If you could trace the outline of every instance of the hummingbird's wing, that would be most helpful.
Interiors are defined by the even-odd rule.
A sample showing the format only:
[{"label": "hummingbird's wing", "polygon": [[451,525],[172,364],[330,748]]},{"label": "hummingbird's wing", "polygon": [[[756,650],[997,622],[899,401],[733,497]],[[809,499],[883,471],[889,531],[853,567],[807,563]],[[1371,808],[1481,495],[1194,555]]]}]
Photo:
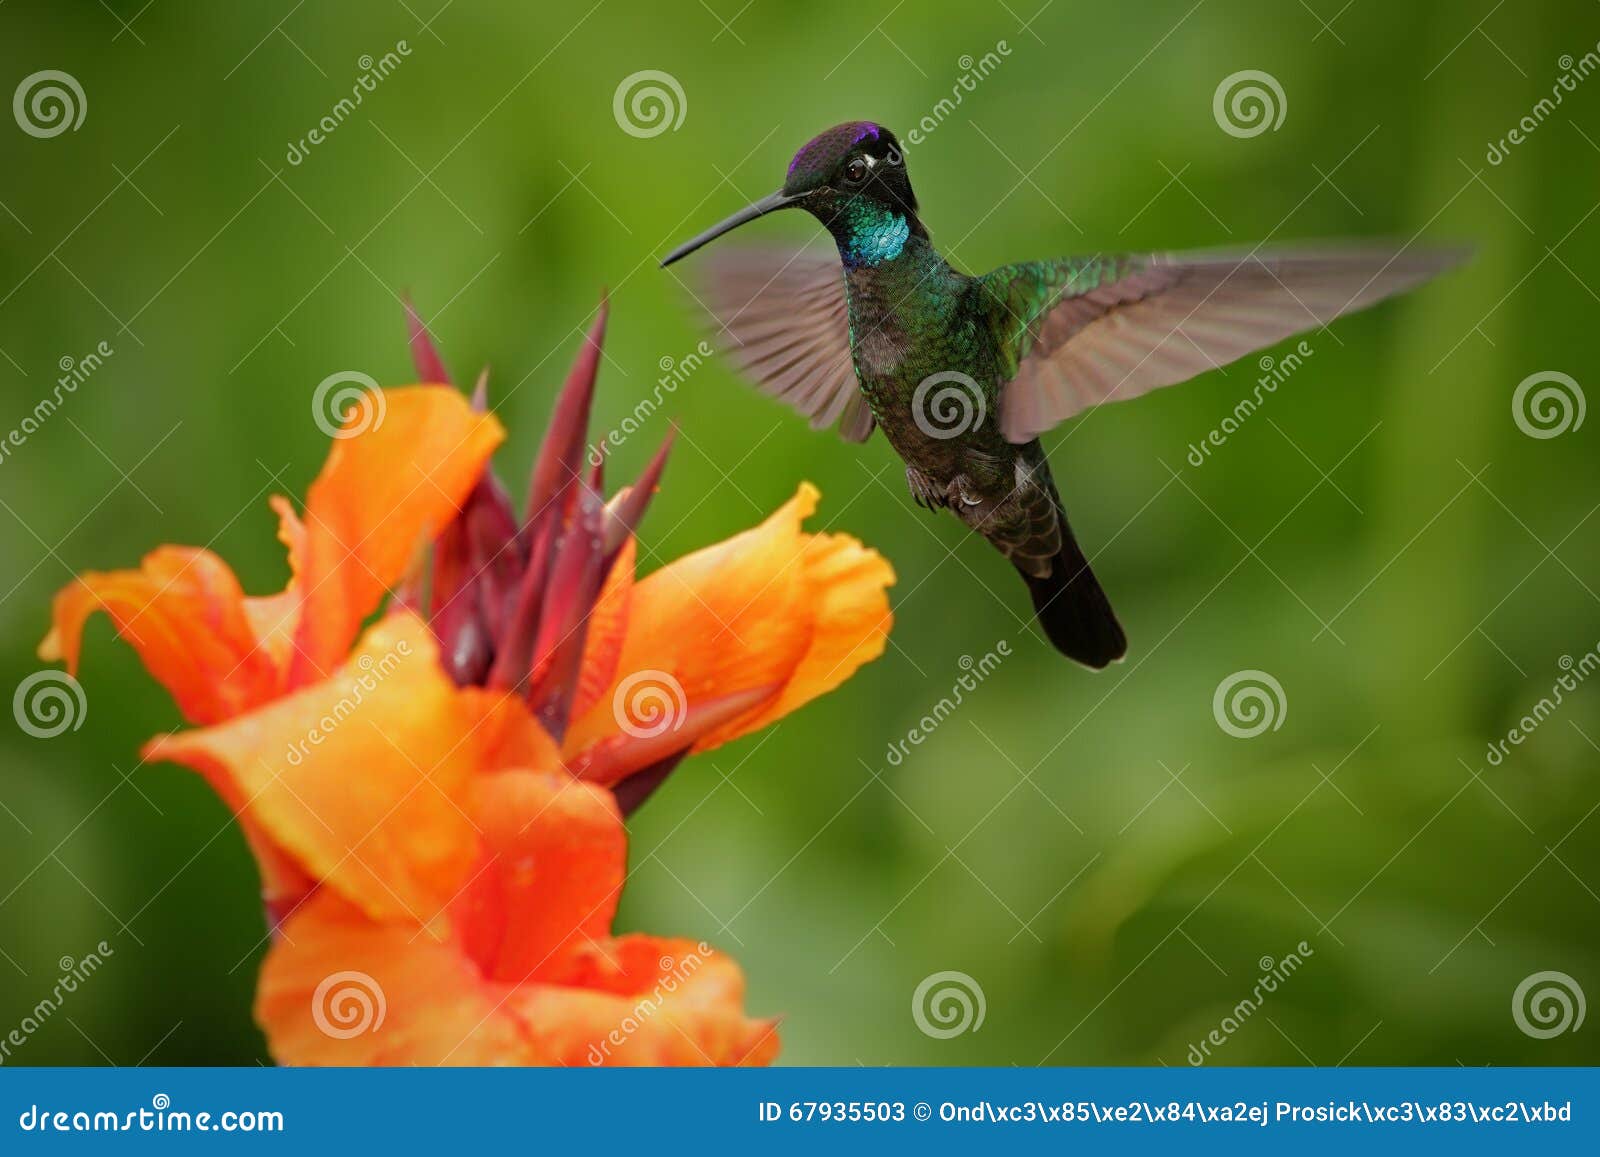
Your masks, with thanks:
[{"label": "hummingbird's wing", "polygon": [[983,276],[1002,346],[1014,362],[1014,375],[1004,388],[1000,407],[1002,431],[1013,443],[1025,443],[1076,413],[1100,403],[1132,397],[1182,381],[1415,286],[1464,260],[1465,249],[1399,248],[1328,249],[1319,250],[1130,255],[1019,263]]},{"label": "hummingbird's wing", "polygon": [[874,429],[874,418],[859,387],[852,360],[843,273],[836,254],[789,249],[733,246],[711,252],[702,264],[705,274],[697,289],[716,326],[715,341],[761,389],[796,408],[816,430],[837,422],[841,436],[852,442],[864,441]]}]

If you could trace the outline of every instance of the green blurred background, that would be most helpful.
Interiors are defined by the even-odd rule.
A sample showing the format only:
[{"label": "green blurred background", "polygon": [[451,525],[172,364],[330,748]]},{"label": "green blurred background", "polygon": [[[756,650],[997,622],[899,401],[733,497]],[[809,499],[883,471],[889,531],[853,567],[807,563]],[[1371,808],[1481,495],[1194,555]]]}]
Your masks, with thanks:
[{"label": "green blurred background", "polygon": [[[933,238],[969,271],[1032,256],[1352,235],[1475,241],[1475,262],[1422,292],[1308,336],[1313,356],[1200,468],[1185,456],[1255,385],[1253,361],[1076,422],[1046,438],[1075,524],[1130,633],[1130,660],[1098,677],[1061,661],[1028,626],[1021,583],[953,520],[913,510],[890,450],[820,435],[715,364],[699,369],[618,453],[620,478],[637,471],[674,415],[685,433],[643,536],[666,559],[746,528],[811,478],[825,495],[817,523],[859,534],[896,564],[894,645],[845,688],[764,734],[688,763],[633,823],[632,874],[619,927],[708,938],[747,969],[753,1013],[782,1014],[785,1063],[1179,1064],[1302,939],[1311,955],[1212,1056],[1214,1063],[1568,1064],[1600,1059],[1600,1022],[1540,1040],[1518,1029],[1511,997],[1526,976],[1553,969],[1600,997],[1600,678],[1583,685],[1497,767],[1485,754],[1600,638],[1600,420],[1539,440],[1513,422],[1512,391],[1534,372],[1563,371],[1593,391],[1600,278],[1600,78],[1582,81],[1497,165],[1486,154],[1600,38],[1595,4],[1235,0],[749,4],[383,2],[338,4],[13,0],[0,8],[0,89],[48,67],[73,74],[88,98],[82,128],[43,140],[0,122],[0,432],[52,392],[60,363],[107,343],[115,352],[0,468],[0,690],[33,673],[50,595],[79,568],[127,566],[158,542],[211,544],[261,593],[285,577],[266,494],[304,491],[328,445],[309,413],[315,384],[345,368],[398,384],[410,374],[397,295],[411,291],[461,377],[492,365],[510,441],[497,464],[520,485],[565,365],[604,285],[614,309],[596,427],[617,425],[700,336],[681,285],[653,262],[666,248],[778,184],[792,150],[830,123],[867,116],[905,133],[1003,40],[1008,53],[910,154]],[[7,1063],[252,1063],[266,1058],[248,1009],[263,935],[252,863],[225,810],[190,772],[136,765],[140,742],[181,720],[102,620],[88,634],[86,726],[48,741],[0,728],[0,1035],[102,938],[116,953]],[[1212,716],[1217,685],[1245,668],[1271,672],[1287,700],[1276,731],[1235,739]],[[1279,129],[1240,139],[1213,119],[1213,92],[1240,69],[1270,72],[1288,103]],[[668,71],[685,93],[681,127],[646,139],[620,130],[612,97],[625,76]],[[911,1000],[923,978],[953,969],[983,990],[983,1025],[944,1040],[919,1031]],[[410,54],[302,164],[285,154],[399,40]],[[1012,654],[897,767],[886,755],[1001,640]],[[750,228],[754,240],[814,236],[799,215]]]}]

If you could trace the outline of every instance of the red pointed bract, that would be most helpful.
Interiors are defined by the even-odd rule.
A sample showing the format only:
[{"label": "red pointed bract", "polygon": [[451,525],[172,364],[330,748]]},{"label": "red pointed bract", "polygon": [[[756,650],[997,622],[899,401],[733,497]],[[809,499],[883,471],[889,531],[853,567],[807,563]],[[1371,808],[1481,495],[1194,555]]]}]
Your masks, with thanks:
[{"label": "red pointed bract", "polygon": [[563,511],[573,481],[579,478],[585,452],[588,423],[608,314],[608,302],[603,298],[598,313],[558,398],[546,436],[533,470],[527,506],[524,513],[526,534],[551,513],[552,506]]},{"label": "red pointed bract", "polygon": [[528,703],[541,723],[558,742],[564,737],[587,636],[587,623],[606,572],[602,566],[604,504],[599,495],[585,485],[578,488],[575,513],[565,531],[546,591],[532,657]]},{"label": "red pointed bract", "polygon": [[529,560],[519,580],[506,624],[500,636],[494,663],[487,680],[488,687],[499,689],[524,689],[530,668],[552,545],[553,524],[545,523],[534,535]]},{"label": "red pointed bract", "polygon": [[414,364],[421,382],[435,384],[449,384],[451,379],[434,345],[425,325],[408,296],[405,300],[405,307],[409,344]]},{"label": "red pointed bract", "polygon": [[675,427],[668,435],[635,484],[619,497],[608,512],[605,530],[605,546],[607,570],[626,539],[634,533],[657,488],[676,435]]}]

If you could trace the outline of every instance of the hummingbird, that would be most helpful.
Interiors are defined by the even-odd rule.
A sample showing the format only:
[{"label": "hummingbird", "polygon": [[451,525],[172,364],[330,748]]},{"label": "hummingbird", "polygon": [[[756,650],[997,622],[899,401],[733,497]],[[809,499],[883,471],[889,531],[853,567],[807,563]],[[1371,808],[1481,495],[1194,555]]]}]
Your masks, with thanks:
[{"label": "hummingbird", "polygon": [[1019,262],[974,277],[956,269],[936,249],[920,216],[902,151],[892,131],[871,121],[835,125],[795,153],[781,187],[675,249],[660,262],[664,268],[742,225],[782,209],[803,208],[831,234],[838,256],[797,249],[731,247],[709,253],[701,293],[726,353],[759,387],[801,411],[818,430],[833,424],[847,441],[864,442],[877,427],[903,462],[912,499],[923,508],[950,511],[1007,558],[1029,587],[1037,621],[1056,650],[1096,671],[1126,655],[1127,637],[1070,526],[1039,436],[1084,409],[1181,382],[1417,285],[1464,259],[1463,250],[1387,245],[1080,256]]}]

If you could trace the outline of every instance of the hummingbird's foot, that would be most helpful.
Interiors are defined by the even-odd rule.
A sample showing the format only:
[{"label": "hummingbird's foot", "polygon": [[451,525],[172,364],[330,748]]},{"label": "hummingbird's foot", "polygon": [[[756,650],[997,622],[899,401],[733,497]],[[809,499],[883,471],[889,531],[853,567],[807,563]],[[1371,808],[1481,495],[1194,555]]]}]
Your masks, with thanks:
[{"label": "hummingbird's foot", "polygon": [[956,475],[947,486],[949,501],[957,503],[962,507],[975,507],[984,505],[987,499],[972,478],[965,473]]},{"label": "hummingbird's foot", "polygon": [[919,505],[931,511],[949,506],[949,498],[945,489],[917,468],[908,465],[906,469],[907,482],[914,501]]}]

